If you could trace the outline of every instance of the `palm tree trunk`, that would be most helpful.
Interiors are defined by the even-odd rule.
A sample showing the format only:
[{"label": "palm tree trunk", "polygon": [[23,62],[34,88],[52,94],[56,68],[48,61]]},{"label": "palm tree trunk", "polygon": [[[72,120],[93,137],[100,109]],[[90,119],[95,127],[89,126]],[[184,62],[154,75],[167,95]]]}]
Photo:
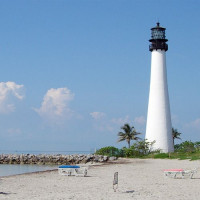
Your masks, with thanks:
[{"label": "palm tree trunk", "polygon": [[128,142],[128,148],[130,148],[130,140],[126,141]]}]

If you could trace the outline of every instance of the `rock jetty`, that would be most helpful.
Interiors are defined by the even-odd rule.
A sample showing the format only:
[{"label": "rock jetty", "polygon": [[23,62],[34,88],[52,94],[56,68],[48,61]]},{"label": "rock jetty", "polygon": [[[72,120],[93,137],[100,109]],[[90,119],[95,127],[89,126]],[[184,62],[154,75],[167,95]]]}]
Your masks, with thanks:
[{"label": "rock jetty", "polygon": [[109,161],[112,161],[118,159],[115,157],[111,157],[99,155],[90,154],[86,155],[82,154],[74,155],[63,155],[59,154],[55,155],[49,155],[41,154],[37,155],[31,154],[20,154],[22,155],[16,154],[1,154],[0,157],[0,164],[30,164],[49,165],[68,165],[77,164],[96,163],[101,163]]}]

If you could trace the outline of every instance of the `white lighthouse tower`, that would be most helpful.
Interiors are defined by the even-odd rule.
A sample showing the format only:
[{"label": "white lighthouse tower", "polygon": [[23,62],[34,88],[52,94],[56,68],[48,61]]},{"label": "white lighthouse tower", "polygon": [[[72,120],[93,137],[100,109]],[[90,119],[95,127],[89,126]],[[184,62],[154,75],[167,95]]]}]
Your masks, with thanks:
[{"label": "white lighthouse tower", "polygon": [[147,119],[146,132],[146,139],[150,142],[156,141],[155,142],[152,149],[159,149],[163,152],[173,152],[174,150],[172,134],[171,116],[170,111],[170,105],[169,100],[167,80],[166,61],[166,52],[168,49],[168,45],[165,43],[168,41],[165,37],[165,28],[161,27],[159,23],[157,23],[157,26],[151,29],[151,36],[149,49],[151,52],[151,71],[150,86],[149,99]]}]

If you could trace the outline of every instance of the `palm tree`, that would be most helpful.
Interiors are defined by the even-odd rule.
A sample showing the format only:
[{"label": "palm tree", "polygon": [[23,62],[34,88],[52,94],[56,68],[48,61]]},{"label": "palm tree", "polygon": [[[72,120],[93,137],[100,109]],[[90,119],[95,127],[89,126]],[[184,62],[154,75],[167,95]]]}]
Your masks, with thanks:
[{"label": "palm tree", "polygon": [[177,131],[179,130],[172,128],[172,132],[173,142],[174,145],[174,140],[177,139],[182,139],[180,137],[181,133]]},{"label": "palm tree", "polygon": [[125,124],[123,124],[125,125],[120,128],[125,132],[119,132],[118,135],[119,137],[118,142],[120,142],[126,140],[128,144],[129,149],[130,147],[130,141],[133,140],[137,140],[141,138],[137,137],[137,135],[142,134],[138,132],[137,133],[134,127],[129,127],[131,126],[127,123]]}]

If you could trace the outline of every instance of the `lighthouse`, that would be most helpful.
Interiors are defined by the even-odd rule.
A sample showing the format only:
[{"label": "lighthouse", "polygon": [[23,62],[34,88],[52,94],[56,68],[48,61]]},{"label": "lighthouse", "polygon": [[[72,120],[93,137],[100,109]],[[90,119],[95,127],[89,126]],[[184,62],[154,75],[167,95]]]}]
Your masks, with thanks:
[{"label": "lighthouse", "polygon": [[166,29],[160,26],[160,23],[157,23],[156,27],[151,28],[151,39],[148,41],[152,43],[149,46],[149,51],[151,51],[151,70],[150,85],[149,98],[146,129],[146,134],[145,138],[149,142],[156,141],[153,145],[153,150],[159,149],[163,152],[167,153],[168,152],[173,152],[174,150],[172,134],[171,116],[170,111],[170,106],[167,81],[166,57],[166,52],[168,49],[168,45],[166,42],[168,41],[165,36],[165,31]]}]

